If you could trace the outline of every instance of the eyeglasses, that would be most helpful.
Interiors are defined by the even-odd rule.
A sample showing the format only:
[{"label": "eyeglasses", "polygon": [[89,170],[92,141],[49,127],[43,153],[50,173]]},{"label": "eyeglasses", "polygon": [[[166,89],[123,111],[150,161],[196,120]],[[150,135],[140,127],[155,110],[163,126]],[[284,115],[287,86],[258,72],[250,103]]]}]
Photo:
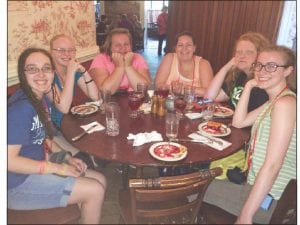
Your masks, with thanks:
[{"label": "eyeglasses", "polygon": [[71,49],[57,48],[55,48],[51,49],[55,51],[56,51],[60,54],[67,54],[65,53],[74,54],[76,51],[77,50],[73,48]]},{"label": "eyeglasses", "polygon": [[254,71],[258,72],[262,70],[262,68],[265,68],[265,71],[268,72],[274,72],[276,71],[278,67],[282,67],[286,68],[289,66],[287,65],[278,65],[274,62],[269,62],[264,65],[262,63],[258,62],[252,64],[252,67]]},{"label": "eyeglasses", "polygon": [[50,66],[44,66],[41,68],[40,68],[33,66],[28,66],[23,70],[29,74],[35,74],[40,73],[41,70],[44,73],[52,73],[54,71],[52,67]]}]

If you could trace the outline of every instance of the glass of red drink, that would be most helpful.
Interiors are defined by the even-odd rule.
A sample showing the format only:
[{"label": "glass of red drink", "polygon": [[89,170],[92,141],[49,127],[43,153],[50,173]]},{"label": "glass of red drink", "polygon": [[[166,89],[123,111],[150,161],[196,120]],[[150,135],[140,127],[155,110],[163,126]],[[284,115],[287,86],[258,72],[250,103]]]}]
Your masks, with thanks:
[{"label": "glass of red drink", "polygon": [[162,85],[164,86],[160,86],[158,89],[157,87],[156,94],[164,98],[167,98],[169,94],[169,86],[165,85]]},{"label": "glass of red drink", "polygon": [[139,116],[139,112],[138,110],[141,105],[142,105],[144,96],[143,93],[144,92],[138,91],[132,91],[134,92],[130,92],[128,98],[128,104],[131,110],[130,114],[128,115],[132,118],[137,118]]}]

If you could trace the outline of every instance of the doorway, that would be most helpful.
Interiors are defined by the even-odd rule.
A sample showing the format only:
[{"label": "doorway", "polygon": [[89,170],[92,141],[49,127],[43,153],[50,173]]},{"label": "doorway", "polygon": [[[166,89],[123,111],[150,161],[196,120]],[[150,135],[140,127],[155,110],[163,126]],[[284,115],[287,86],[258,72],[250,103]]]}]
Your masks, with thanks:
[{"label": "doorway", "polygon": [[[165,1],[144,1],[144,17],[145,37],[145,48],[152,48],[150,49],[156,48],[157,50],[158,44],[158,35],[157,18],[160,13],[163,6],[168,6],[169,1],[163,0]],[[165,47],[166,43],[164,40],[163,48]]]}]

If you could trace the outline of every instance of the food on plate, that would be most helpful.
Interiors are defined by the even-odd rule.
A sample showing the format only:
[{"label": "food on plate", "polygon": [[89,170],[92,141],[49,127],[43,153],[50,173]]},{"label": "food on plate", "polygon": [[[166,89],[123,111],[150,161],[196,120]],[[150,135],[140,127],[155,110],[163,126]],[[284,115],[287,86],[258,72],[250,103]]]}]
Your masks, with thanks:
[{"label": "food on plate", "polygon": [[226,125],[223,124],[218,122],[212,121],[208,121],[206,125],[203,126],[203,130],[204,130],[209,133],[214,134],[222,134],[227,132],[227,128]]},{"label": "food on plate", "polygon": [[84,104],[83,105],[79,105],[72,108],[71,111],[73,114],[84,115],[88,115],[97,111],[98,109],[98,107],[94,105],[90,105]]},{"label": "food on plate", "polygon": [[215,130],[220,130],[220,129],[222,125],[223,124],[218,122],[212,121],[208,121],[207,126],[209,128]]},{"label": "food on plate", "polygon": [[181,146],[177,146],[170,144],[165,144],[161,145],[158,145],[158,146],[154,148],[154,154],[161,158],[167,158],[165,157],[172,158],[178,158],[182,156],[182,154],[185,154],[187,150],[188,149],[184,146],[180,145]]},{"label": "food on plate", "polygon": [[215,109],[214,116],[221,117],[229,117],[233,115],[234,113],[232,109],[221,106],[219,106],[219,105],[215,107]]}]

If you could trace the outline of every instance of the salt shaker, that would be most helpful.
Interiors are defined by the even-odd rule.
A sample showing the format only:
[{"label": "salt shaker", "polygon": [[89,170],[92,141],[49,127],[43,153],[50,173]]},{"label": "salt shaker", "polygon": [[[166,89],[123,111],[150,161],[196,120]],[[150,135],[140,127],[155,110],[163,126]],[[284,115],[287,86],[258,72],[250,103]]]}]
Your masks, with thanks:
[{"label": "salt shaker", "polygon": [[152,98],[151,112],[152,114],[156,114],[158,109],[158,97],[155,95],[153,95]]}]

